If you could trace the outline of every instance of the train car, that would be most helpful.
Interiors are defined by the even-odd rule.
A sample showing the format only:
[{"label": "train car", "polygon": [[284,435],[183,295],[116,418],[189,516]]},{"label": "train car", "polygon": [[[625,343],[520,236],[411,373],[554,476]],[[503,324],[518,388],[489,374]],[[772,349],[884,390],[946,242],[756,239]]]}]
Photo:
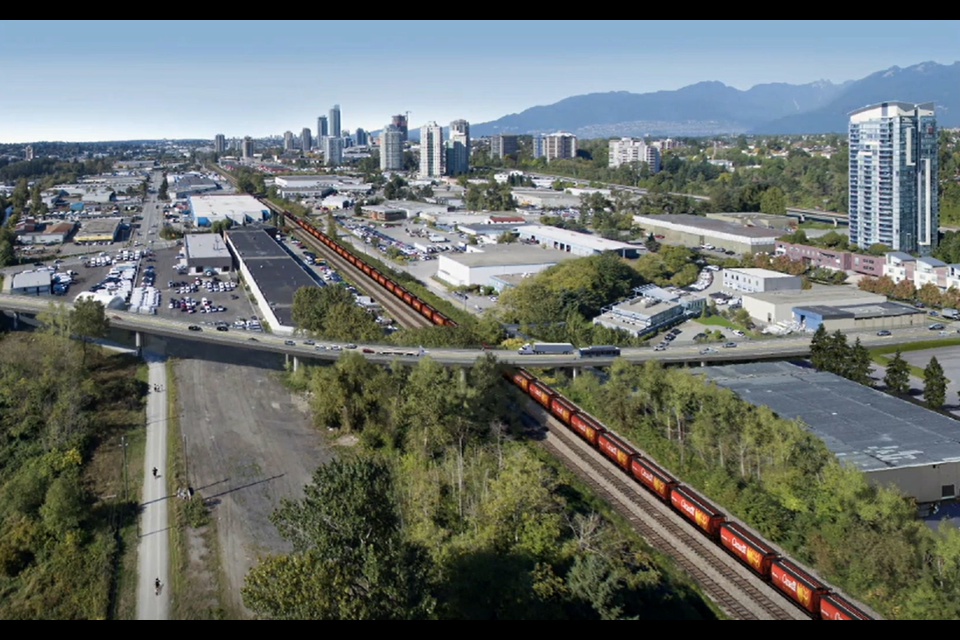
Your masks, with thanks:
[{"label": "train car", "polygon": [[630,471],[634,478],[666,502],[670,502],[671,491],[676,487],[679,486],[679,482],[659,467],[650,461],[640,457],[637,457],[631,460]]},{"label": "train car", "polygon": [[367,264],[363,264],[361,268],[361,269],[366,275],[370,276],[374,273],[374,269],[369,265]]},{"label": "train car", "polygon": [[783,557],[772,562],[770,573],[770,579],[774,587],[799,604],[807,611],[814,615],[821,615],[820,603],[823,596],[828,595],[829,589],[798,568],[795,564]]},{"label": "train car", "polygon": [[561,396],[557,395],[552,401],[550,407],[551,413],[565,423],[569,425],[571,418],[578,410],[576,406]]},{"label": "train car", "polygon": [[594,446],[598,446],[598,438],[600,434],[605,432],[604,428],[590,416],[582,412],[578,412],[573,414],[570,420],[570,427],[584,439]]},{"label": "train car", "polygon": [[676,510],[695,524],[699,528],[712,537],[717,538],[719,527],[725,520],[725,515],[715,507],[688,488],[680,486],[672,489],[670,495],[671,503]]},{"label": "train car", "polygon": [[527,390],[530,396],[532,397],[549,410],[553,398],[555,394],[551,389],[542,383],[536,381],[529,384]]},{"label": "train car", "polygon": [[401,293],[401,297],[404,302],[405,303],[410,306],[413,306],[413,295],[409,291],[403,290]]},{"label": "train car", "polygon": [[517,370],[512,373],[513,374],[508,376],[511,381],[518,386],[525,392],[528,392],[529,386],[532,383],[536,381],[536,378],[524,370]]},{"label": "train car", "polygon": [[821,597],[820,602],[820,615],[822,620],[872,620],[872,618],[856,608],[839,596],[831,593]]},{"label": "train car", "polygon": [[601,453],[613,461],[624,470],[629,472],[631,461],[638,453],[631,447],[607,431],[598,434],[597,445]]},{"label": "train car", "polygon": [[410,304],[417,312],[420,312],[422,308],[423,303],[419,298],[413,297],[413,298]]},{"label": "train car", "polygon": [[780,556],[773,549],[738,524],[726,522],[720,525],[720,536],[721,544],[761,577],[769,577],[772,562]]},{"label": "train car", "polygon": [[432,321],[433,319],[433,315],[435,311],[432,306],[424,302],[421,306],[421,314]]}]

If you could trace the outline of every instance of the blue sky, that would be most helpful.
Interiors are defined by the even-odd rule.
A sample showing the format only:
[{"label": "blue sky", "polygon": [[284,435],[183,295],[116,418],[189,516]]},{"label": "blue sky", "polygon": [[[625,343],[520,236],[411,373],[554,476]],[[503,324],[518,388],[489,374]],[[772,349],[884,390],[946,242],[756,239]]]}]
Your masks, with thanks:
[{"label": "blue sky", "polygon": [[393,114],[409,110],[414,127],[430,119],[446,124],[457,117],[481,122],[581,93],[620,90],[639,92],[676,89],[702,80],[718,80],[741,89],[765,82],[803,83],[823,79],[842,82],[896,65],[903,67],[929,60],[948,64],[960,59],[960,20],[892,21],[510,21],[20,21],[0,20],[0,142],[210,137],[215,134],[260,136],[317,127],[315,118],[339,102],[345,129],[379,129]]}]

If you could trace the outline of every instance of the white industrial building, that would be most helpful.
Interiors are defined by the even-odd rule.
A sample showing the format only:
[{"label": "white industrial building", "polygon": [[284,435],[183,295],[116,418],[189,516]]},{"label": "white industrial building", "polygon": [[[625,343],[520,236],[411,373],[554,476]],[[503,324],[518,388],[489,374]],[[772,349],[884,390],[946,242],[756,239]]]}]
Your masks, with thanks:
[{"label": "white industrial building", "polygon": [[805,290],[747,294],[742,296],[742,306],[754,320],[767,325],[789,325],[794,323],[794,308],[817,306],[844,306],[881,304],[887,302],[887,298],[882,295],[868,293],[851,286],[815,286],[811,290]]},{"label": "white industrial building", "polygon": [[182,261],[191,274],[202,274],[208,271],[213,271],[217,273],[227,273],[231,271],[233,260],[225,240],[218,233],[208,233],[206,234],[187,234],[184,239],[184,257]]},{"label": "white industrial building", "polygon": [[33,295],[50,294],[52,290],[52,273],[46,269],[41,269],[36,271],[28,271],[19,273],[13,276],[10,293],[16,295]]},{"label": "white industrial building", "polygon": [[189,204],[193,219],[196,226],[209,226],[218,221],[229,219],[235,224],[242,225],[253,222],[262,222],[269,218],[270,212],[268,208],[254,197],[247,195],[199,195],[189,197]]},{"label": "white industrial building", "polygon": [[340,210],[349,208],[353,204],[351,199],[341,195],[332,195],[322,199],[321,206],[324,208],[334,210]]},{"label": "white industrial building", "polygon": [[629,138],[609,140],[609,168],[616,168],[624,164],[640,162],[647,163],[651,174],[660,172],[661,159],[660,150],[655,146],[646,144],[643,139]]},{"label": "white industrial building", "polygon": [[481,251],[449,255],[440,254],[437,277],[454,286],[494,286],[493,277],[509,274],[529,274],[538,273],[564,260],[571,259],[572,255],[533,246],[513,244],[509,245],[492,245]]},{"label": "white industrial building", "polygon": [[626,258],[637,258],[644,249],[640,246],[607,239],[598,236],[561,229],[554,227],[535,225],[527,225],[516,228],[522,241],[534,241],[542,245],[578,256],[588,256],[605,252],[612,251]]},{"label": "white industrial building", "polygon": [[542,189],[518,187],[510,191],[520,207],[534,207],[540,209],[561,209],[576,208],[580,206],[580,198],[571,194],[554,190],[548,188]]},{"label": "white industrial building", "polygon": [[700,316],[707,300],[700,297],[683,297],[654,285],[645,285],[634,289],[636,296],[623,302],[604,308],[601,314],[592,321],[595,324],[641,336],[676,324],[686,319]]},{"label": "white industrial building", "polygon": [[766,269],[750,268],[723,269],[723,288],[744,293],[763,293],[777,291],[798,291],[802,289],[802,280],[801,276],[795,276]]},{"label": "white industrial building", "polygon": [[739,254],[764,252],[774,254],[777,239],[785,234],[781,230],[742,225],[715,219],[683,214],[665,214],[663,215],[636,215],[633,220],[647,233],[664,236],[664,242],[670,244],[680,244],[691,247],[697,247],[710,243],[719,249],[733,251]]}]

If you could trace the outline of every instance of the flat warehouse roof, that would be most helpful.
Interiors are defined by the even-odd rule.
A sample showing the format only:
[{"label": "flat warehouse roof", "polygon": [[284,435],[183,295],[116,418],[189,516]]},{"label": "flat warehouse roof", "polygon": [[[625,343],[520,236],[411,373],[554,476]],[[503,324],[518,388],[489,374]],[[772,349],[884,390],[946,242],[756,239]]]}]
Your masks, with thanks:
[{"label": "flat warehouse roof", "polygon": [[120,218],[103,218],[99,219],[84,220],[81,224],[80,235],[106,235],[115,233],[120,223]]},{"label": "flat warehouse roof", "polygon": [[231,214],[238,215],[248,215],[252,217],[261,216],[263,212],[268,210],[267,206],[263,204],[254,197],[247,195],[196,195],[189,198],[190,206],[195,217],[205,217],[226,216]]},{"label": "flat warehouse roof", "polygon": [[506,245],[498,249],[489,249],[482,252],[471,252],[452,255],[444,254],[440,256],[440,260],[449,260],[461,265],[470,267],[512,266],[554,264],[564,260],[574,259],[580,257],[563,252],[542,248],[538,246],[518,245]]},{"label": "flat warehouse roof", "polygon": [[642,247],[622,242],[607,239],[597,236],[552,227],[536,225],[525,225],[518,228],[521,234],[529,234],[539,239],[547,239],[572,245],[587,247],[599,251],[614,251],[627,249],[636,251]]},{"label": "flat warehouse roof", "polygon": [[872,304],[878,304],[886,302],[886,297],[878,294],[871,294],[850,286],[828,286],[816,287],[812,289],[797,291],[780,291],[774,292],[745,294],[743,298],[775,304],[790,304],[794,306],[806,306],[823,305],[832,306],[846,303],[845,306]]},{"label": "flat warehouse roof", "polygon": [[766,406],[785,419],[800,419],[842,461],[850,462],[865,472],[924,466],[960,461],[960,422],[836,375],[781,362],[701,368],[700,372],[718,385],[732,390],[743,399],[757,406]]},{"label": "flat warehouse roof", "polygon": [[755,277],[770,278],[797,278],[800,276],[795,276],[788,274],[766,269],[756,268],[734,268],[730,269],[725,269],[723,273],[738,273]]},{"label": "flat warehouse roof", "polygon": [[184,239],[185,241],[185,251],[188,260],[207,259],[229,259],[230,255],[229,250],[224,240],[219,234],[213,233],[207,234],[187,234]]},{"label": "flat warehouse roof", "polygon": [[784,235],[783,230],[776,230],[758,227],[745,226],[719,220],[686,214],[665,214],[653,216],[635,215],[634,220],[641,226],[646,225],[690,233],[705,232],[758,239],[768,239],[772,241]]}]

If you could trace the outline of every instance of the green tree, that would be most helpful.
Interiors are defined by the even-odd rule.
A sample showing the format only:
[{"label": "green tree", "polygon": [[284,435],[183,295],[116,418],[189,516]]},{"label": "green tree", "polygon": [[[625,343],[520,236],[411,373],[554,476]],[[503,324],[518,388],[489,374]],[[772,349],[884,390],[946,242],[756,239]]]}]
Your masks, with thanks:
[{"label": "green tree", "polygon": [[891,358],[887,366],[884,378],[884,384],[888,392],[894,395],[902,396],[908,394],[910,383],[910,371],[909,366],[902,356],[900,349],[898,348],[893,358]]},{"label": "green tree", "polygon": [[[334,239],[338,238],[337,224],[332,212],[328,212],[326,218],[326,232],[329,237]],[[361,212],[356,215],[362,215],[362,210]],[[356,207],[360,206],[358,202]]]},{"label": "green tree", "polygon": [[499,235],[497,239],[497,244],[512,244],[518,241],[517,235],[509,231],[505,231]]},{"label": "green tree", "polygon": [[19,216],[23,214],[30,195],[28,181],[26,177],[18,179],[11,196],[11,203],[14,209],[14,214]]},{"label": "green tree", "polygon": [[888,246],[881,243],[877,243],[870,246],[867,250],[867,254],[873,256],[883,256],[893,250]]},{"label": "green tree", "polygon": [[246,605],[261,616],[275,619],[356,620],[421,619],[431,617],[434,606],[427,580],[429,564],[421,551],[404,540],[393,474],[385,462],[355,457],[349,460],[336,460],[318,468],[301,501],[284,500],[271,519],[283,538],[292,543],[293,553],[269,558],[250,571],[241,592]]},{"label": "green tree", "polygon": [[89,339],[96,339],[105,337],[109,329],[109,320],[106,315],[104,305],[98,301],[88,298],[83,298],[74,302],[73,308],[70,312],[69,324],[74,334],[82,337],[83,355],[82,365],[86,365],[87,348]]},{"label": "green tree", "polygon": [[760,211],[767,214],[782,215],[786,215],[786,201],[783,191],[778,187],[774,186],[767,189],[763,194],[760,201]]},{"label": "green tree", "polygon": [[861,342],[858,337],[850,352],[850,360],[848,370],[848,378],[861,384],[871,386],[870,372],[872,367],[872,360],[869,351]]},{"label": "green tree", "polygon": [[946,398],[946,394],[947,380],[943,369],[936,357],[932,357],[924,371],[924,399],[926,404],[929,408],[938,410],[942,408]]},{"label": "green tree", "polygon": [[829,351],[830,345],[829,335],[824,325],[821,323],[814,334],[811,341],[811,362],[814,367],[819,370],[826,371],[830,369],[831,359]]},{"label": "green tree", "polygon": [[158,189],[158,198],[161,200],[168,200],[168,190],[169,186],[168,181],[166,175],[164,175],[161,183]]}]

